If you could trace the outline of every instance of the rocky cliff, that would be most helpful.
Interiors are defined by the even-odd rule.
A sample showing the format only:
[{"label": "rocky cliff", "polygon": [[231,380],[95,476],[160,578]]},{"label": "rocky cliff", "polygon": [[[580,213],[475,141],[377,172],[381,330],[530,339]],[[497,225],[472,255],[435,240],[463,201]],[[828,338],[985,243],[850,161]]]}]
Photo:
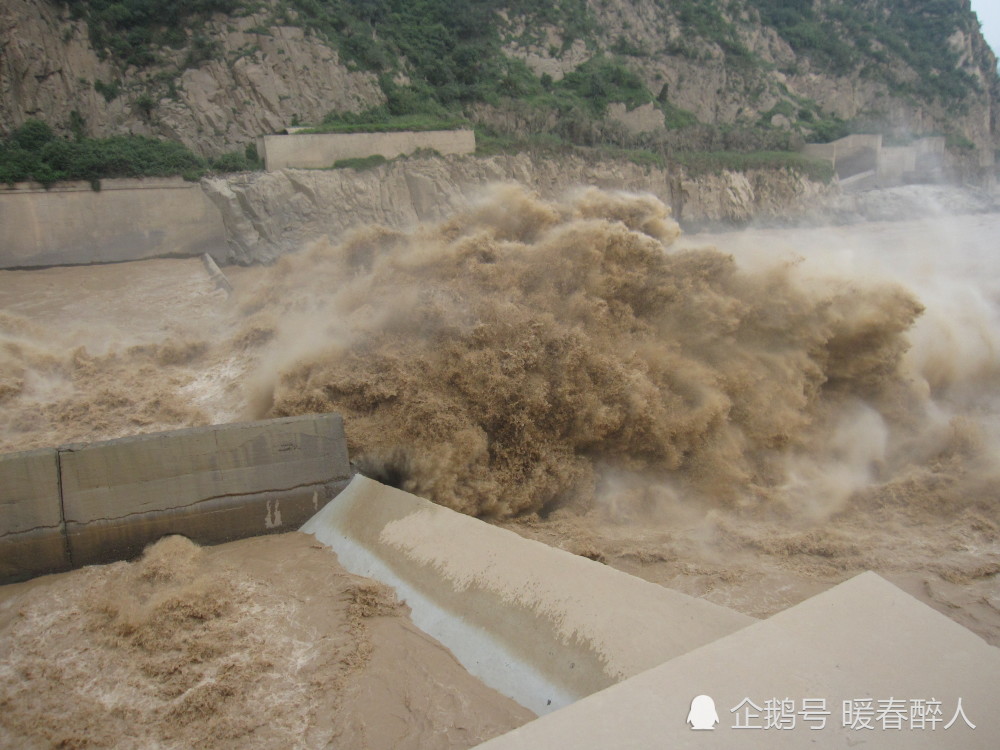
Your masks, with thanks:
[{"label": "rocky cliff", "polygon": [[[179,2],[177,8],[226,8],[228,15],[192,11],[164,43],[149,42],[139,63],[128,45],[108,43],[116,33],[135,32],[143,3],[100,0],[6,0],[0,7],[0,133],[34,116],[65,132],[82,130],[90,135],[137,133],[178,139],[203,155],[245,146],[255,136],[300,121],[317,121],[330,111],[361,112],[399,94],[391,107],[425,106],[413,96],[454,108],[499,130],[547,130],[580,113],[566,102],[584,103],[585,127],[563,127],[566,138],[660,141],[665,147],[744,148],[769,139],[786,144],[825,137],[847,121],[899,137],[941,131],[976,149],[979,163],[991,163],[1000,132],[996,59],[982,38],[967,0],[783,3],[776,0],[564,0],[539,3],[470,1],[449,10],[458,0],[436,0],[418,6],[395,0],[375,4],[296,0]],[[594,60],[614,61],[578,81],[571,98],[558,99],[560,81]],[[626,96],[620,89],[622,70],[639,77]]]},{"label": "rocky cliff", "polygon": [[371,224],[399,227],[440,219],[475,200],[490,183],[516,182],[537,191],[542,197],[554,197],[582,185],[652,193],[672,207],[674,215],[687,227],[804,215],[812,212],[836,190],[790,171],[725,172],[686,179],[659,169],[616,161],[591,162],[575,157],[544,159],[521,154],[483,158],[464,156],[402,159],[368,170],[287,170],[202,179],[202,185],[223,216],[230,242],[229,263],[267,262],[325,235],[335,239],[353,227]]},{"label": "rocky cliff", "polygon": [[68,10],[48,0],[5,0],[0,7],[0,131],[8,131],[30,118],[39,118],[68,133],[75,119],[88,135],[99,136],[126,133],[157,136],[180,141],[204,156],[247,145],[259,134],[278,131],[295,120],[318,121],[330,110],[362,111],[385,100],[374,73],[347,69],[334,49],[295,26],[270,25],[271,15],[263,13],[237,17],[215,17],[199,32],[213,43],[211,57],[193,64],[190,47],[161,50],[161,61],[150,67],[123,66],[92,47],[85,22],[71,19]]}]

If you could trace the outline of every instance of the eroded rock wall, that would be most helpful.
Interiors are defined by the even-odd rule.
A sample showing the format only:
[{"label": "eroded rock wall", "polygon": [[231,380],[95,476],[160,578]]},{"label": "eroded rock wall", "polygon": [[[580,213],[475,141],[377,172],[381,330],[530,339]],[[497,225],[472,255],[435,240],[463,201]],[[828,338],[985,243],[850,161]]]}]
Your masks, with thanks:
[{"label": "eroded rock wall", "polygon": [[744,223],[757,219],[792,217],[806,213],[835,189],[786,171],[725,172],[694,177],[620,161],[592,162],[576,157],[548,159],[519,154],[483,158],[464,156],[400,160],[369,170],[286,170],[203,179],[202,186],[222,212],[230,242],[229,261],[239,263],[266,262],[324,235],[335,237],[353,227],[374,224],[396,227],[437,220],[475,200],[482,187],[493,182],[518,182],[546,197],[554,197],[579,186],[595,186],[605,189],[652,193],[672,206],[675,217],[688,226],[721,223]]}]

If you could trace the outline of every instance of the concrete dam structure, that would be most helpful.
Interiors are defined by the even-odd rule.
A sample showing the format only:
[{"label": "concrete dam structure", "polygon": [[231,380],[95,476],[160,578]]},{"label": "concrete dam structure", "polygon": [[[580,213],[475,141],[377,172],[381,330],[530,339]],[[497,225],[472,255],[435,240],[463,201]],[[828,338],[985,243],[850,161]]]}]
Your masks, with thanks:
[{"label": "concrete dam structure", "polygon": [[[1000,688],[1000,651],[873,573],[865,573],[763,621],[649,582],[588,559],[521,536],[361,476],[350,478],[341,418],[329,414],[176,431],[4,456],[0,468],[5,528],[0,543],[3,576],[9,581],[69,567],[130,557],[161,536],[180,533],[205,544],[300,527],[333,550],[347,570],[391,586],[412,611],[413,622],[447,648],[467,670],[501,693],[534,710],[541,717],[479,746],[493,749],[568,747],[706,747],[704,730],[713,730],[734,747],[844,747],[868,737],[884,748],[994,748],[998,730],[991,707]],[[929,702],[940,709],[915,728],[910,706]],[[874,705],[902,705],[898,726],[885,710],[877,718]]]},{"label": "concrete dam structure", "polygon": [[21,184],[0,190],[0,268],[15,268],[119,262],[166,256],[183,257],[208,254],[220,262],[226,259],[227,241],[221,214],[197,182],[188,182],[177,178],[104,179],[98,192],[85,182],[62,183],[46,189],[39,185]]},{"label": "concrete dam structure", "polygon": [[807,144],[803,149],[803,153],[808,156],[829,161],[836,172],[844,188],[855,188],[886,187],[907,182],[928,182],[939,178],[945,159],[946,138],[940,136],[920,138],[905,146],[885,146],[882,134],[854,134],[826,144]]},{"label": "concrete dam structure", "polygon": [[474,130],[467,129],[428,131],[415,131],[348,133],[307,133],[289,129],[288,134],[266,135],[257,139],[257,148],[267,171],[289,168],[304,169],[329,169],[337,160],[360,158],[377,155],[390,159],[423,149],[432,150],[444,155],[473,153],[476,147]]},{"label": "concrete dam structure", "polygon": [[131,558],[164,535],[181,534],[200,544],[213,544],[260,534],[296,529],[346,485],[350,475],[342,419],[337,415],[329,414],[169,431],[89,444],[77,444],[0,456],[0,583],[8,583],[76,567]]}]

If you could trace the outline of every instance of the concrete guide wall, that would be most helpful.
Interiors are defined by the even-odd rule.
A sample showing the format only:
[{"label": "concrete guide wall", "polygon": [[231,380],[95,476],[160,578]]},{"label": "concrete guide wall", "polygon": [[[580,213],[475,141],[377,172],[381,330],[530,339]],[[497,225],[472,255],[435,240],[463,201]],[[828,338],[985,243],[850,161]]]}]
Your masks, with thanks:
[{"label": "concrete guide wall", "polygon": [[882,135],[854,134],[826,144],[806,144],[803,149],[804,155],[827,160],[833,165],[842,181],[848,180],[853,176],[865,175],[870,172],[881,181],[879,185],[894,184],[906,178],[929,176],[943,165],[946,142],[944,137],[935,136],[918,139],[907,146],[884,147]]},{"label": "concrete guide wall", "polygon": [[221,261],[225,259],[227,250],[225,230],[220,212],[197,183],[186,182],[179,178],[110,179],[101,181],[101,191],[93,191],[89,183],[78,182],[58,184],[49,189],[26,184],[0,190],[0,268],[36,267],[125,261],[167,256],[195,256],[207,253]]},{"label": "concrete guide wall", "polygon": [[128,558],[140,553],[146,545],[168,534],[182,534],[201,544],[219,543],[243,537],[297,528],[346,485],[350,472],[342,420],[338,415],[329,414],[171,431],[90,444],[67,445],[57,449],[0,455],[0,584],[79,566]]},{"label": "concrete guide wall", "polygon": [[634,577],[597,562],[545,545],[359,475],[348,487],[301,528],[335,550],[341,564],[351,572],[388,583],[409,603],[413,623],[448,647],[471,674],[535,712],[546,713],[755,622],[751,617]]},{"label": "concrete guide wall", "polygon": [[[571,748],[575,750],[716,748],[754,750],[863,747],[884,750],[995,749],[1000,746],[1000,713],[996,709],[1000,686],[1000,649],[869,571],[789,609],[676,658],[478,746],[484,750],[540,750],[544,748]],[[939,701],[941,714],[922,724],[914,702]],[[963,712],[975,729],[956,714],[960,698]],[[767,724],[767,703],[771,701],[773,723]],[[852,710],[845,718],[844,701]]]},{"label": "concrete guide wall", "polygon": [[58,468],[58,452],[52,449],[0,455],[0,582],[18,580],[42,573],[63,570],[69,568],[68,551],[62,529],[62,518]]},{"label": "concrete guide wall", "polygon": [[286,168],[330,168],[337,160],[380,155],[389,159],[421,149],[432,149],[442,154],[467,154],[475,152],[475,136],[473,130],[443,130],[439,131],[407,131],[382,133],[318,134],[297,133],[288,135],[270,135],[259,138],[257,144],[258,151],[268,171]]}]

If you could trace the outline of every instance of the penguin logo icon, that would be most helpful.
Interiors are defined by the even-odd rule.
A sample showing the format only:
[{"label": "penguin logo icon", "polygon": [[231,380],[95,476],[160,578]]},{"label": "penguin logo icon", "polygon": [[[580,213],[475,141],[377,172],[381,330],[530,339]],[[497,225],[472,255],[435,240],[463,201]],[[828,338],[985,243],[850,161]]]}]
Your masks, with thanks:
[{"label": "penguin logo icon", "polygon": [[687,723],[690,724],[692,730],[714,730],[715,726],[720,721],[716,710],[714,701],[709,695],[699,695],[692,699],[689,713],[687,719]]}]

